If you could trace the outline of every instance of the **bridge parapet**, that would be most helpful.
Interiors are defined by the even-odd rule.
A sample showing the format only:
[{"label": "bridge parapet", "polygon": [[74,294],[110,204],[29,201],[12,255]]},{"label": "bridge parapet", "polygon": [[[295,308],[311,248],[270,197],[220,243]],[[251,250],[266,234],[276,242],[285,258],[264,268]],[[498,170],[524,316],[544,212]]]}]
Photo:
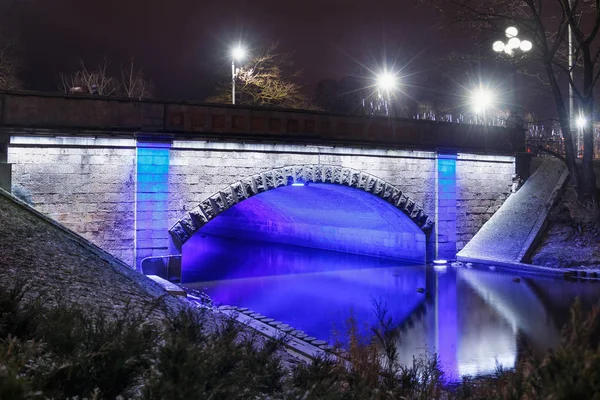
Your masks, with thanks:
[{"label": "bridge parapet", "polygon": [[246,107],[148,99],[140,100],[125,98],[73,95],[68,96],[33,92],[0,92],[0,129],[6,132],[55,135],[120,136],[131,137],[142,132],[145,137],[168,137],[173,139],[200,140],[256,141],[334,145],[426,150],[449,149],[462,152],[497,154],[515,154],[525,151],[525,130],[490,126],[380,117],[333,115],[321,112]]}]

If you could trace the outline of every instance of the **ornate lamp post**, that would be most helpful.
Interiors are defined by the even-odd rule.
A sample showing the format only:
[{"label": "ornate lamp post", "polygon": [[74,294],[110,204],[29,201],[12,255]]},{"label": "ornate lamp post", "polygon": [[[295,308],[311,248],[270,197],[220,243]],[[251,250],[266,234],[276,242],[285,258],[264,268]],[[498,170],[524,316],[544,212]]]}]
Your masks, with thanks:
[{"label": "ornate lamp post", "polygon": [[236,79],[237,73],[235,65],[236,60],[238,61],[242,60],[245,56],[246,52],[242,47],[238,46],[232,50],[232,104],[236,105],[235,104],[235,89]]},{"label": "ornate lamp post", "polygon": [[[516,27],[512,26],[506,29],[505,34],[508,40],[505,42],[499,40],[493,43],[492,47],[495,52],[504,54],[509,57],[514,57],[519,52],[525,53],[530,51],[533,47],[533,43],[528,40],[523,40],[518,37],[518,30]],[[512,116],[516,118],[517,112],[516,92],[517,84],[517,69],[514,65],[513,72],[513,106],[511,112]]]}]

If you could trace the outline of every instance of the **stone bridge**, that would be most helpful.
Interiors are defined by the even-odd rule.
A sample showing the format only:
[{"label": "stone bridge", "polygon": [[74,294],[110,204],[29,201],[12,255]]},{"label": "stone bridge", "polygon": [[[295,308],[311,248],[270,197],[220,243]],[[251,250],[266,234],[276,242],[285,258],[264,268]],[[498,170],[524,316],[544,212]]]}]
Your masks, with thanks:
[{"label": "stone bridge", "polygon": [[[213,230],[239,236],[229,228],[236,226],[268,233],[288,231],[293,224],[307,226],[301,235],[307,246],[328,242],[331,250],[355,249],[356,239],[369,244],[365,254],[397,256],[393,249],[414,241],[423,252],[426,246],[428,257],[453,257],[501,205],[510,192],[511,179],[524,146],[524,132],[516,129],[396,119],[331,115],[325,113],[146,100],[54,95],[22,92],[0,92],[0,176],[14,193],[73,230],[132,265],[146,257],[176,253],[196,231]],[[341,187],[327,192],[321,205],[341,214],[333,220],[323,211],[321,219],[301,220],[296,192],[282,190],[296,184],[314,185],[314,193],[320,187]],[[268,213],[250,219],[251,209],[240,207],[256,198],[280,215],[280,221],[269,220]],[[397,228],[376,228],[392,222],[397,223]],[[390,206],[409,223],[390,213]],[[277,201],[266,196],[277,193]],[[345,204],[334,199],[348,198]]]}]

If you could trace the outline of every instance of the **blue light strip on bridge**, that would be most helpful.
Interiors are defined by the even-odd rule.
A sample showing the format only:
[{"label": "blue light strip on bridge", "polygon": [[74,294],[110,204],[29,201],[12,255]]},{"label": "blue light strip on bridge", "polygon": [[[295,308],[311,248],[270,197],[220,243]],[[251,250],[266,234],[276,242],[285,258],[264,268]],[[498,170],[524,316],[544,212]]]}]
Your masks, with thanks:
[{"label": "blue light strip on bridge", "polygon": [[135,221],[135,267],[140,270],[141,260],[146,257],[168,254],[168,209],[169,161],[170,143],[156,143],[138,142],[136,152]]},{"label": "blue light strip on bridge", "polygon": [[436,246],[435,255],[435,259],[454,259],[456,256],[456,163],[457,154],[437,154],[436,179],[435,241]]}]

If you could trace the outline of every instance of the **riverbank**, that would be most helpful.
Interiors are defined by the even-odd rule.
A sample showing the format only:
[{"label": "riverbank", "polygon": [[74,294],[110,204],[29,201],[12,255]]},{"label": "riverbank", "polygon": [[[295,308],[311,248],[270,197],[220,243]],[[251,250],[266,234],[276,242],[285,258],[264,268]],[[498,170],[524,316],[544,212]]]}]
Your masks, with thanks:
[{"label": "riverbank", "polygon": [[168,312],[175,312],[185,305],[167,294],[160,286],[132,269],[127,265],[78,235],[68,230],[1,190],[0,195],[0,286],[9,287],[19,281],[28,288],[24,296],[31,300],[42,296],[50,301],[71,304],[77,304],[91,313],[100,312],[111,314],[127,308],[142,310],[152,307],[151,318],[160,321]]},{"label": "riverbank", "polygon": [[[531,264],[554,268],[583,269],[600,270],[600,218],[577,202],[575,192],[568,183],[561,195],[560,199],[550,212],[547,221],[548,225],[540,243],[532,254],[531,259]],[[596,177],[600,188],[600,161],[596,170]]]}]

